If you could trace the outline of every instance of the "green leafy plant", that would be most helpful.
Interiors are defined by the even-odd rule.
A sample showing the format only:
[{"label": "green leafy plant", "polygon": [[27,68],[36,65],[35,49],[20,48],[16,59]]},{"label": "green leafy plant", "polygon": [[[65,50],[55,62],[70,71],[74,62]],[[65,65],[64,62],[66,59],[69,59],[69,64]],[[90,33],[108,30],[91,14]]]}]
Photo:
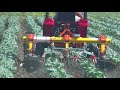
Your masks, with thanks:
[{"label": "green leafy plant", "polygon": [[83,68],[87,75],[92,78],[104,78],[105,77],[104,73],[97,69],[93,63],[92,64],[92,59],[90,59],[86,58],[86,57],[83,52],[81,52],[73,50],[74,51],[71,51],[70,55],[74,56],[72,55],[78,55],[78,57],[77,62],[80,63],[80,64]]},{"label": "green leafy plant", "polygon": [[0,32],[2,32],[5,28],[5,22],[7,18],[7,16],[0,16]]},{"label": "green leafy plant", "polygon": [[38,23],[38,24],[42,24],[43,26],[44,18],[45,17],[41,17],[40,16],[36,17],[36,19]]},{"label": "green leafy plant", "polygon": [[84,69],[88,76],[92,78],[105,78],[106,77],[103,72],[102,72],[95,67],[95,65],[90,62],[89,59],[87,60],[88,59],[81,61],[80,64]]},{"label": "green leafy plant", "polygon": [[49,74],[52,78],[70,78],[73,76],[69,74],[69,72],[68,74],[64,68],[64,63],[60,63],[58,58],[53,56],[49,57],[48,57],[45,64],[47,70]]},{"label": "green leafy plant", "polygon": [[17,41],[16,42],[17,38],[17,34],[20,29],[19,18],[20,17],[15,16],[11,16],[8,18],[8,22],[9,26],[8,24],[8,29],[3,32],[1,44],[0,45],[0,50],[1,48],[0,53],[0,78],[13,78],[14,76],[14,72],[17,68],[15,66],[15,58],[14,60],[13,55],[17,55],[18,50]]},{"label": "green leafy plant", "polygon": [[42,29],[35,21],[33,16],[27,16],[26,19],[27,24],[30,30],[31,31],[33,31],[31,32],[38,36],[42,36],[43,32],[42,34]]}]

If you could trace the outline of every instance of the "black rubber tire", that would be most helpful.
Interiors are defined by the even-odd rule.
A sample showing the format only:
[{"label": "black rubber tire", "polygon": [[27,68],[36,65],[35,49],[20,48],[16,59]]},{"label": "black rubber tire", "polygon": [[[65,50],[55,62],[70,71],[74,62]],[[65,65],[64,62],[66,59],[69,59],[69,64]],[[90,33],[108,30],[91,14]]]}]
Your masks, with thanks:
[{"label": "black rubber tire", "polygon": [[38,55],[42,56],[44,52],[44,48],[47,48],[47,44],[45,43],[38,42],[37,44],[36,42],[35,54]]}]

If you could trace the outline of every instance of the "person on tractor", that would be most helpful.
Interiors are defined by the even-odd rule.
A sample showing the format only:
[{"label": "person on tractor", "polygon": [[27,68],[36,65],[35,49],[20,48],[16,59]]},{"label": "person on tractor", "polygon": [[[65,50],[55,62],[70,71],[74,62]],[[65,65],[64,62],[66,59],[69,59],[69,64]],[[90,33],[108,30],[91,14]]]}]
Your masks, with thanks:
[{"label": "person on tractor", "polygon": [[56,14],[54,18],[54,20],[59,21],[73,21],[77,22],[78,21],[81,19],[83,19],[83,16],[81,12],[56,12]]}]

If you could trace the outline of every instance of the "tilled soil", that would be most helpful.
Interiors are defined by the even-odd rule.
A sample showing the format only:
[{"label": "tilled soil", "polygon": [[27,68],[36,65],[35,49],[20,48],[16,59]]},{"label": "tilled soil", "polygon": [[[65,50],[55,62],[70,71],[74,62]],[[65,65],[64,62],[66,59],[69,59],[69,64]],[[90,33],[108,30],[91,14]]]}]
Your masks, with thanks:
[{"label": "tilled soil", "polygon": [[[21,24],[21,29],[19,33],[18,34],[18,44],[19,50],[18,54],[17,58],[18,56],[18,61],[16,63],[17,69],[15,73],[15,78],[50,78],[46,70],[45,66],[43,62],[39,56],[33,57],[25,57],[24,54],[24,50],[22,37],[25,33],[26,32],[30,30],[27,28],[25,20],[21,18],[20,20]],[[65,63],[65,70],[70,73],[73,77],[74,78],[86,78],[85,75],[83,68],[81,67],[79,63],[70,61],[70,62],[67,63],[65,59],[63,62]],[[120,66],[117,66],[115,67],[108,63],[104,63],[100,62],[98,68],[99,66],[100,70],[104,72],[108,78],[120,78]],[[24,63],[22,67],[20,67],[20,63]],[[23,61],[25,62],[22,62]]]},{"label": "tilled soil", "polygon": [[[18,34],[18,45],[19,49],[18,47],[19,50],[17,58],[17,60],[16,64],[17,68],[15,76],[17,78],[48,78],[47,72],[43,63],[43,61],[42,63],[39,56],[35,57],[25,57],[28,55],[24,56],[26,53],[24,50],[22,36],[26,34],[25,33],[29,31],[29,29],[27,28],[25,20],[22,18],[20,20],[21,25],[21,29],[19,33]],[[23,66],[20,66],[21,63],[23,63]]]},{"label": "tilled soil", "polygon": [[99,67],[100,70],[104,72],[108,79],[109,78],[120,78],[120,66],[118,65],[114,65],[110,63],[106,62],[100,62],[98,67]]}]

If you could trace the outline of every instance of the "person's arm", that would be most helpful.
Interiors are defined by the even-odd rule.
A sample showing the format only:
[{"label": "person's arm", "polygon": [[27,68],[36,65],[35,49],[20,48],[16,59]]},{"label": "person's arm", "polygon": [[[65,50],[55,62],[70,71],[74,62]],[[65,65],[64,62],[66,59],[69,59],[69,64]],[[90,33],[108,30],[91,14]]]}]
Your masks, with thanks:
[{"label": "person's arm", "polygon": [[83,19],[83,17],[81,13],[79,12],[75,12],[76,16],[81,17],[79,18]]}]

